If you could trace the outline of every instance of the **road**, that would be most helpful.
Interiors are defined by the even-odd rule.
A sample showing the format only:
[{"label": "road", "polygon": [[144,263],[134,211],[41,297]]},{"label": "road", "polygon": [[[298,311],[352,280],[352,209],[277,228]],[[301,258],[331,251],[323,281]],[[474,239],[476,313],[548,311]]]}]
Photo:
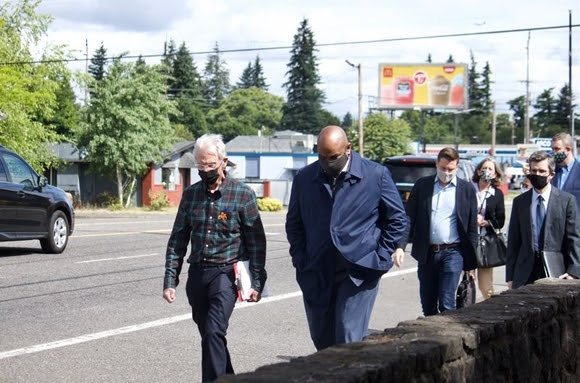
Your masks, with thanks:
[{"label": "road", "polygon": [[[38,241],[0,243],[0,382],[181,382],[200,381],[200,339],[192,320],[184,289],[187,273],[185,267],[175,303],[169,305],[161,297],[164,268],[164,254],[173,221],[173,215],[81,216],[77,219],[75,231],[64,254],[50,255],[41,253]],[[262,213],[268,241],[267,267],[269,296],[257,304],[248,303],[238,304],[230,322],[228,342],[236,372],[252,371],[259,366],[286,361],[315,352],[309,337],[300,290],[296,284],[284,232],[284,213]],[[370,325],[371,333],[395,326],[401,321],[416,318],[421,315],[415,261],[407,254],[403,266],[392,270],[383,278]],[[503,267],[495,270],[496,291],[505,290]]]}]

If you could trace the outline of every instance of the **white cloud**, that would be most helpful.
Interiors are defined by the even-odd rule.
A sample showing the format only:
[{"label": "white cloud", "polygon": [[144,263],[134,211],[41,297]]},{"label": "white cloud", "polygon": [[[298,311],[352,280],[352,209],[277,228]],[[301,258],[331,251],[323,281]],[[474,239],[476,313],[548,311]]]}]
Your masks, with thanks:
[{"label": "white cloud", "polygon": [[[191,52],[208,52],[218,42],[221,49],[248,49],[262,47],[289,47],[302,19],[307,18],[318,44],[379,40],[406,37],[470,33],[562,25],[567,25],[570,8],[576,20],[580,18],[580,3],[574,0],[529,1],[525,0],[489,0],[484,2],[476,0],[407,1],[345,0],[298,0],[290,2],[255,0],[173,0],[162,2],[155,0],[44,0],[42,9],[55,15],[56,19],[48,34],[53,42],[66,43],[82,57],[85,51],[85,39],[89,41],[89,56],[102,42],[111,55],[126,51],[134,55],[161,54],[165,41],[172,38],[179,44],[184,41]],[[430,52],[434,61],[445,61],[451,53],[456,62],[469,63],[472,50],[480,72],[487,61],[491,65],[494,97],[501,113],[509,110],[505,102],[525,93],[527,31],[507,34],[487,34],[475,36],[318,47],[319,68],[330,111],[341,117],[348,111],[357,115],[357,71],[346,64],[345,59],[362,65],[364,105],[378,92],[378,64],[382,62],[424,62]],[[533,31],[530,40],[530,91],[537,96],[544,88],[555,87],[557,91],[568,81],[568,29],[547,31]],[[290,55],[288,48],[277,50],[248,51],[224,54],[233,83],[237,82],[244,67],[259,53],[272,94],[286,96],[282,86]],[[573,89],[580,95],[580,66],[574,57]],[[206,53],[193,56],[200,70],[204,68]],[[573,30],[574,46],[580,45],[580,27]]]}]

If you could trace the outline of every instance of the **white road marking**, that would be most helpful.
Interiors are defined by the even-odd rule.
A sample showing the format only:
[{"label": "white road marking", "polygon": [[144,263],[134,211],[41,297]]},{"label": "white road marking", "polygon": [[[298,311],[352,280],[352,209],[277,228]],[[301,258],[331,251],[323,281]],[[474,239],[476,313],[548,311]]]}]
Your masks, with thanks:
[{"label": "white road marking", "polygon": [[[191,313],[156,320],[140,324],[128,326],[106,331],[83,335],[77,337],[25,347],[8,351],[0,352],[0,360],[18,356],[40,352],[87,342],[134,332],[175,323],[187,320],[191,320]],[[259,303],[241,302],[235,305],[235,309],[240,309],[302,296],[302,291],[288,293],[264,298]],[[417,272],[417,267],[389,272],[383,275],[382,279]]]},{"label": "white road marking", "polygon": [[108,261],[114,261],[124,259],[129,259],[146,257],[158,255],[158,253],[150,253],[152,254],[147,254],[130,256],[126,256],[111,258],[106,258],[89,260],[76,262],[74,262],[78,264],[87,263],[101,262]]}]

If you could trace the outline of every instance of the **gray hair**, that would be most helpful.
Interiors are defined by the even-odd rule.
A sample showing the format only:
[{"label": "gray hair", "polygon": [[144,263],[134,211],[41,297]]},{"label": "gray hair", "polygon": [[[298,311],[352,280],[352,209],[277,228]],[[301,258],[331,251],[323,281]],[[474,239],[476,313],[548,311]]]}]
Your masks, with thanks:
[{"label": "gray hair", "polygon": [[567,133],[558,133],[552,137],[552,142],[561,141],[565,145],[563,146],[568,147],[572,149],[574,148],[574,141],[571,135]]},{"label": "gray hair", "polygon": [[553,157],[551,155],[544,151],[536,151],[531,154],[528,159],[528,163],[531,167],[533,161],[535,163],[547,160],[548,167],[551,175],[555,173],[555,161]]},{"label": "gray hair", "polygon": [[204,134],[196,140],[193,152],[194,157],[197,163],[197,155],[200,150],[207,151],[211,151],[215,153],[220,161],[227,157],[227,155],[224,142],[221,134]]}]

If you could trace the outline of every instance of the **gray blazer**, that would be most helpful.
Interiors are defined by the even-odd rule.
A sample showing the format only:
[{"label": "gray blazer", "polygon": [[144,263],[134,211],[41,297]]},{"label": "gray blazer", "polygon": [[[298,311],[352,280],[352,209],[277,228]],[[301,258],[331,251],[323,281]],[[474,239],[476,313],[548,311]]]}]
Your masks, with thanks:
[{"label": "gray blazer", "polygon": [[[575,196],[552,187],[547,208],[544,229],[544,250],[548,251],[563,252],[565,259],[568,274],[580,277],[580,237],[575,225],[577,209]],[[516,197],[513,202],[508,234],[508,242],[506,272],[506,282],[512,281],[512,288],[520,287],[528,281],[533,270],[534,262],[533,237],[533,229],[531,219],[532,190],[530,190]]]}]

